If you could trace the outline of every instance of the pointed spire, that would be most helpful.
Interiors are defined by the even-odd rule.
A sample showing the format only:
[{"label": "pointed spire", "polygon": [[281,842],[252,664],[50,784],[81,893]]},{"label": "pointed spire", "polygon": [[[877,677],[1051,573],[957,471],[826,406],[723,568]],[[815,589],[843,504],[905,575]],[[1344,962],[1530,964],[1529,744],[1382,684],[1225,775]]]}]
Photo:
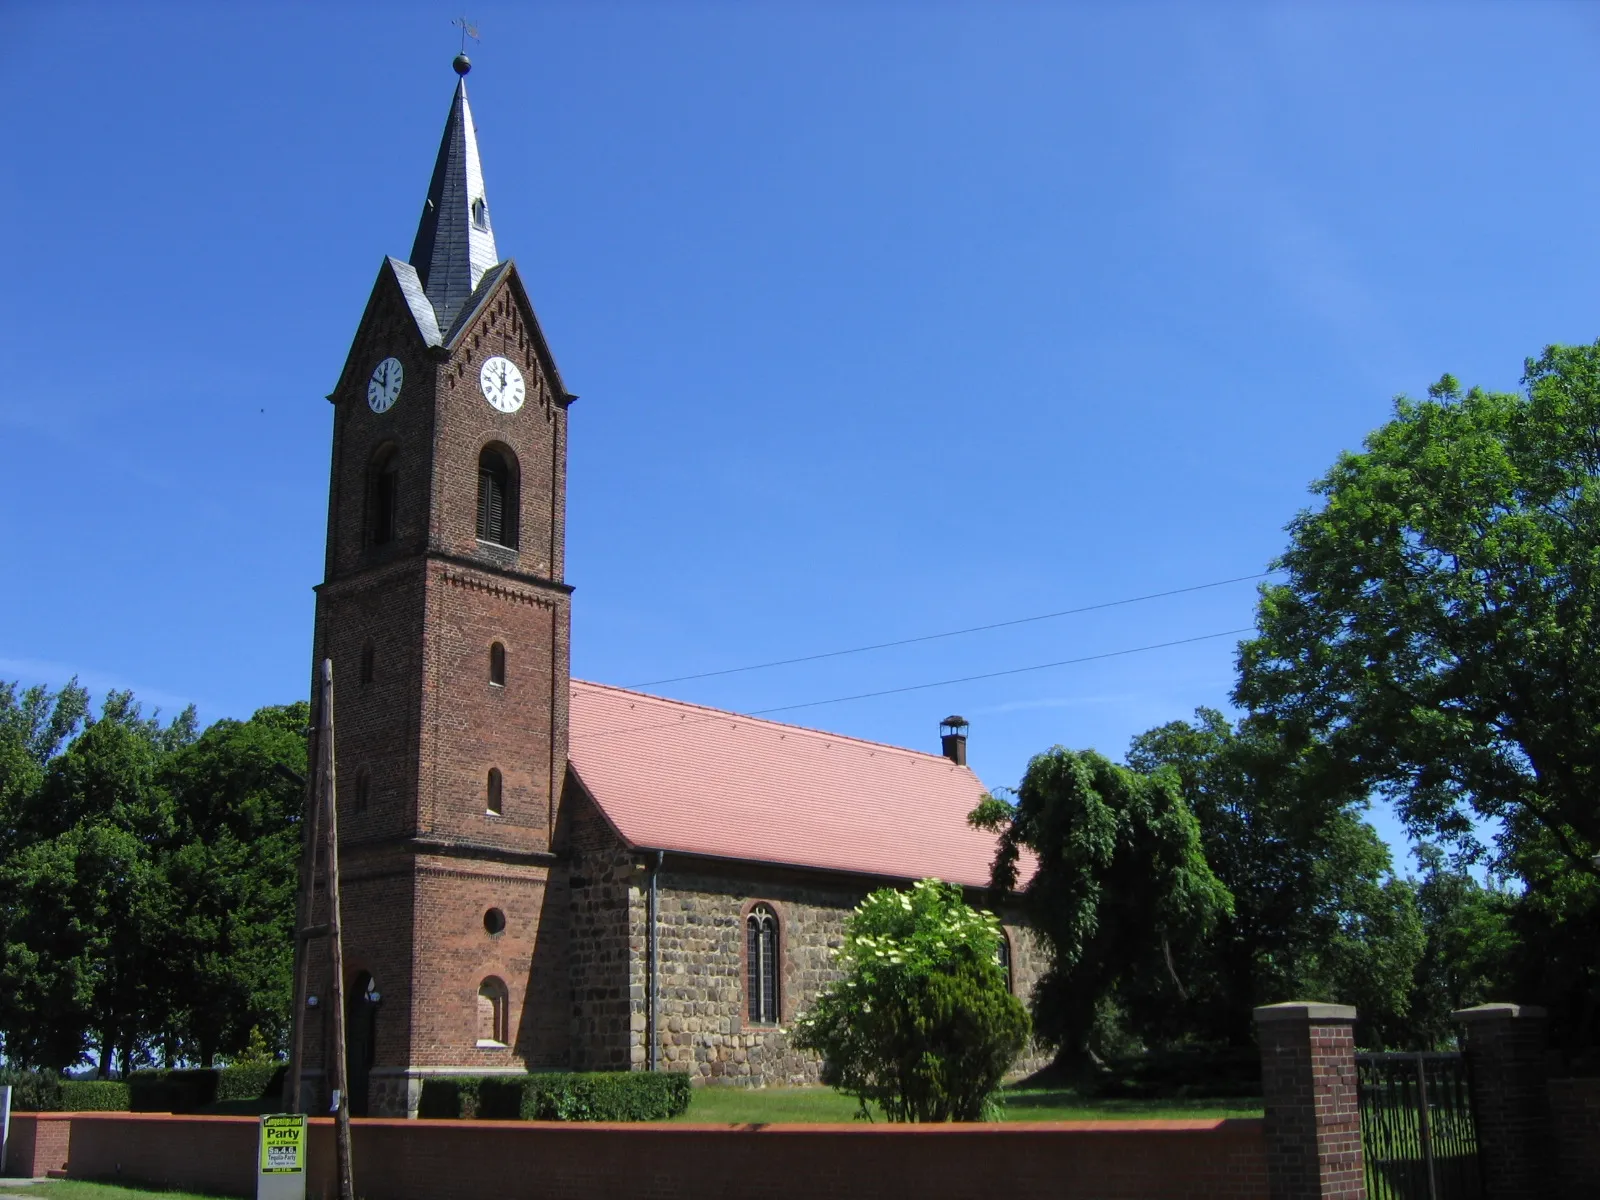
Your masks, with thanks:
[{"label": "pointed spire", "polygon": [[471,63],[463,53],[454,61],[459,80],[441,144],[410,260],[436,313],[440,329],[448,328],[485,273],[498,262],[473,124],[464,82]]}]

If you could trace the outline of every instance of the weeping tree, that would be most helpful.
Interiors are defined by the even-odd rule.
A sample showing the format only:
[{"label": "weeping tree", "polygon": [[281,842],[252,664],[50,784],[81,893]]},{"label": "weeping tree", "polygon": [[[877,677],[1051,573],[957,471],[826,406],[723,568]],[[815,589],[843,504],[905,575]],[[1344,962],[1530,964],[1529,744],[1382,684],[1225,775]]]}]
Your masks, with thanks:
[{"label": "weeping tree", "polygon": [[1075,752],[1058,747],[1032,758],[1012,803],[987,796],[968,818],[975,826],[1000,835],[991,881],[996,892],[1021,891],[1025,909],[1049,952],[1049,965],[1035,986],[1032,1011],[1037,1036],[1069,1060],[1090,1054],[1098,1015],[1121,988],[1155,971],[1179,999],[1188,996],[1175,949],[1204,937],[1232,907],[1232,897],[1206,863],[1196,817],[1185,800],[1176,772],[1166,767],[1147,775],[1115,764],[1095,752]]}]

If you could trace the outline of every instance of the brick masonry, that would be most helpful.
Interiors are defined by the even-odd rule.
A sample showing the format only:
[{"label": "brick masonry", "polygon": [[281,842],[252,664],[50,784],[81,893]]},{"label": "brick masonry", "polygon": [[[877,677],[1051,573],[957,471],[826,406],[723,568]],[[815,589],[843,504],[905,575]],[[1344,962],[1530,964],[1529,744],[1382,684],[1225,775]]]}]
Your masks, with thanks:
[{"label": "brick masonry", "polygon": [[1581,1200],[1600,1195],[1600,1078],[1561,1078],[1549,1081],[1549,1097],[1560,1194],[1568,1200]]},{"label": "brick masonry", "polygon": [[[1262,1122],[1250,1120],[903,1126],[865,1125],[729,1127],[445,1121],[354,1120],[352,1156],[358,1194],[397,1200],[470,1200],[507,1193],[535,1200],[585,1200],[597,1196],[639,1196],[665,1200],[783,1200],[822,1197],[951,1200],[998,1194],[1021,1200],[1268,1200]],[[76,1113],[71,1119],[71,1176],[122,1179],[226,1195],[253,1195],[256,1121],[248,1118]],[[307,1196],[335,1196],[331,1121],[316,1118],[311,1129]]]},{"label": "brick masonry", "polygon": [[69,1140],[72,1127],[71,1114],[48,1114],[12,1113],[6,1143],[5,1163],[0,1163],[0,1175],[26,1178],[39,1177],[66,1169],[69,1153]]},{"label": "brick masonry", "polygon": [[1259,1007],[1254,1012],[1261,1052],[1266,1135],[1272,1200],[1366,1200],[1353,1036],[1355,1010],[1343,1005],[1288,1003]]},{"label": "brick masonry", "polygon": [[1551,1195],[1555,1185],[1554,1156],[1546,1048],[1545,1010],[1531,1006],[1491,1003],[1456,1012],[1453,1018],[1462,1025],[1478,1139],[1485,1200],[1530,1200]]},{"label": "brick masonry", "polygon": [[[571,592],[563,580],[568,402],[514,267],[492,275],[461,334],[446,348],[426,346],[391,265],[384,263],[336,390],[325,579],[318,589],[313,661],[334,661],[336,766],[352,1111],[376,1116],[414,1114],[424,1078],[441,1072],[515,1072],[531,1068],[642,1069],[649,1064],[648,854],[623,844],[566,764]],[[660,874],[660,1066],[703,1080],[754,1085],[815,1082],[819,1064],[789,1047],[791,1021],[829,979],[845,916],[872,887],[904,882],[672,858]],[[781,1021],[752,1028],[745,1020],[743,916],[759,900],[780,914]],[[479,542],[476,527],[479,454],[489,446],[516,460],[516,547]],[[498,413],[479,394],[478,370],[490,355],[506,355],[524,372],[529,397],[517,414]],[[326,1102],[331,1022],[326,1002],[307,1012],[305,1066],[313,1110]],[[406,380],[396,403],[379,415],[366,405],[366,383],[375,363],[391,355],[401,360]],[[374,544],[374,471],[391,463],[397,485],[393,539]],[[1026,998],[1041,969],[1039,947],[1014,923],[1010,930],[1016,992]],[[506,1038],[480,1037],[479,988],[505,990]],[[312,945],[311,993],[325,1000],[331,987],[321,943]],[[490,679],[491,646],[505,648],[505,681]],[[501,780],[498,812],[489,803],[490,770]],[[1044,1065],[1044,1055],[1029,1054],[1018,1071]]]},{"label": "brick masonry", "polygon": [[[352,1080],[352,1099],[373,1113],[412,1111],[423,1075],[442,1070],[516,1070],[569,1063],[566,879],[551,850],[558,798],[565,780],[570,591],[563,581],[567,403],[514,267],[498,277],[453,345],[442,349],[425,346],[392,272],[385,263],[336,390],[325,582],[318,589],[314,660],[334,660],[340,859],[352,1057],[370,1062],[370,1076]],[[478,458],[487,446],[514,458],[518,537],[515,549],[477,541]],[[498,412],[479,395],[478,369],[493,354],[516,361],[527,382],[527,401],[516,414]],[[394,538],[373,544],[371,471],[380,460],[394,462],[397,483]],[[477,1029],[478,988],[494,980],[508,991],[508,1044],[485,1044]],[[375,363],[390,354],[402,360],[406,381],[393,408],[375,415],[365,402],[366,380]],[[331,1026],[324,1009],[308,1018],[307,1072],[320,1084]],[[326,959],[313,951],[312,992],[327,996]],[[505,649],[505,682],[491,681],[488,662],[495,642]],[[498,813],[487,804],[490,769],[503,781]],[[358,998],[369,978],[382,1001],[363,1009]],[[492,933],[484,921],[491,908],[504,915],[504,929]],[[366,1028],[371,1053],[359,1054]]]}]

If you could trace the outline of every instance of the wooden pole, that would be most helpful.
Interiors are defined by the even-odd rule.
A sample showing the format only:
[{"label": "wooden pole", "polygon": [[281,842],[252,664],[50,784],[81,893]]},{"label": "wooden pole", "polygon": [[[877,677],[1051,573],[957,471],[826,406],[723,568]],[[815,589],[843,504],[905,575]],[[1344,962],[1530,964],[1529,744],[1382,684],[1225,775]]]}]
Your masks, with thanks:
[{"label": "wooden pole", "polygon": [[[305,1025],[309,990],[310,942],[314,935],[309,926],[314,914],[317,854],[320,837],[320,798],[317,791],[317,773],[314,769],[305,784],[302,824],[302,853],[295,929],[293,1006],[291,1012],[291,1041],[288,1077],[285,1082],[285,1110],[297,1114],[307,1112],[303,1091]],[[310,730],[309,762],[319,763],[320,728]],[[321,703],[319,678],[317,703]]]},{"label": "wooden pole", "polygon": [[332,662],[324,658],[321,666],[318,774],[325,841],[325,874],[328,898],[327,934],[330,952],[331,977],[328,1000],[333,1027],[330,1073],[335,1105],[337,1165],[341,1200],[354,1200],[346,1058],[345,1016],[336,807]]}]

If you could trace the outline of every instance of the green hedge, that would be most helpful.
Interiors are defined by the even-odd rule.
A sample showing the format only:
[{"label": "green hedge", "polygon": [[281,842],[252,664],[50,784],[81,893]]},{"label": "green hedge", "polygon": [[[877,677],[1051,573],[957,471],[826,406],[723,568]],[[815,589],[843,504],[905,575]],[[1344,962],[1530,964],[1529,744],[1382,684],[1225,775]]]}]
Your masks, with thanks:
[{"label": "green hedge", "polygon": [[692,1092],[688,1075],[679,1073],[619,1072],[572,1073],[545,1072],[508,1076],[444,1076],[425,1080],[419,1102],[420,1118],[567,1121],[656,1121],[678,1116],[687,1110]]},{"label": "green hedge", "polygon": [[111,1080],[63,1080],[61,1084],[62,1110],[76,1112],[106,1111],[115,1112],[125,1112],[130,1110],[130,1087],[126,1082]]},{"label": "green hedge", "polygon": [[134,1072],[129,1081],[132,1111],[152,1112],[194,1113],[217,1105],[256,1100],[280,1093],[287,1068],[282,1064],[269,1063],[216,1069],[147,1070]]},{"label": "green hedge", "polygon": [[55,1073],[4,1068],[0,1070],[0,1085],[12,1086],[11,1110],[15,1112],[37,1112],[60,1111],[62,1107],[62,1091],[63,1079]]}]

